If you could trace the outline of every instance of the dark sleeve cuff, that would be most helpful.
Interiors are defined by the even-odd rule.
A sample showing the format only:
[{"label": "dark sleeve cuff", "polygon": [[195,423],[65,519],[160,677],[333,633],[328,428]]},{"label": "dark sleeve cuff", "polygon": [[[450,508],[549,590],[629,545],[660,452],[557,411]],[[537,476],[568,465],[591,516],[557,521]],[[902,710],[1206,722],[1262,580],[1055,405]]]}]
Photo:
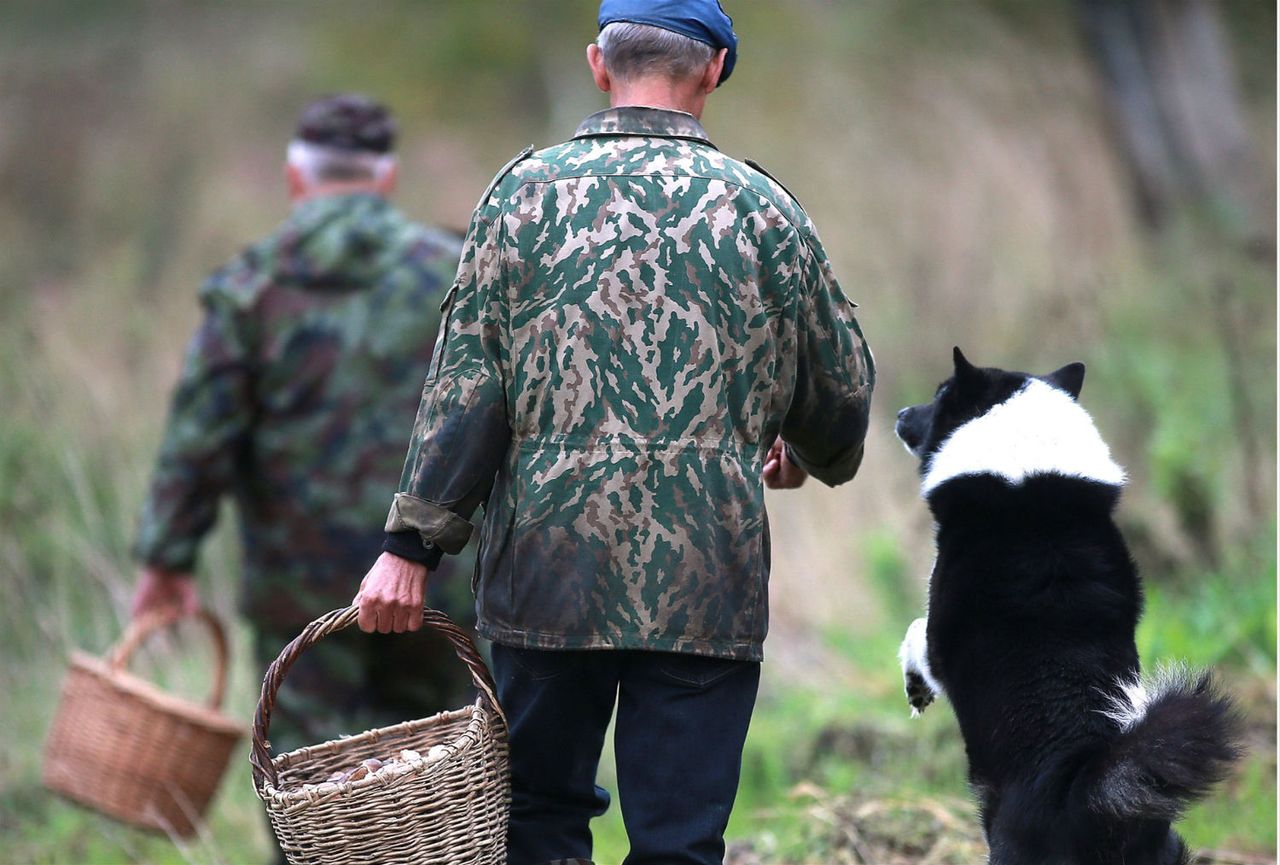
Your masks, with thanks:
[{"label": "dark sleeve cuff", "polygon": [[141,566],[158,568],[173,572],[194,573],[196,565],[196,548],[199,542],[176,542],[166,545],[161,544],[153,540],[149,544],[140,538],[131,549],[133,559]]},{"label": "dark sleeve cuff", "polygon": [[411,530],[417,532],[426,542],[426,538],[449,554],[459,554],[466,545],[472,533],[473,528],[470,522],[441,505],[406,493],[396,493],[383,530],[389,533],[397,533]]},{"label": "dark sleeve cuff", "polygon": [[825,465],[815,463],[809,460],[788,442],[784,443],[786,455],[789,460],[808,474],[828,486],[835,487],[852,479],[860,466],[864,451],[864,443],[860,440],[857,444],[848,448]]},{"label": "dark sleeve cuff", "polygon": [[423,542],[418,532],[413,530],[386,532],[383,547],[384,551],[405,559],[424,565],[430,570],[436,570],[444,554],[441,548],[430,542]]}]

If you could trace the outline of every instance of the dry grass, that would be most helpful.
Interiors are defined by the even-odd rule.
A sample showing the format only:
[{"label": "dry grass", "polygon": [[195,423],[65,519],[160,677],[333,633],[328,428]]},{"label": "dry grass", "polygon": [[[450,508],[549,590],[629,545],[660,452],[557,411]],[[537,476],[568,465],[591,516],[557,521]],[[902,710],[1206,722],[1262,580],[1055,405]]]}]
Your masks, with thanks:
[{"label": "dry grass", "polygon": [[842,797],[811,785],[799,785],[789,793],[789,806],[809,827],[808,838],[809,852],[798,858],[773,856],[757,842],[743,842],[730,846],[725,865],[972,865],[985,859],[987,849],[967,804],[943,799],[919,798],[907,801]]},{"label": "dry grass", "polygon": [[[724,865],[974,865],[985,860],[988,849],[970,804],[943,798],[916,797],[908,801],[838,796],[806,783],[791,790],[788,804],[793,817],[807,825],[806,842],[810,850],[802,856],[776,855],[769,852],[769,842],[744,841],[730,844]],[[1224,850],[1199,850],[1192,856],[1193,865],[1275,865],[1277,859],[1271,855]]]}]

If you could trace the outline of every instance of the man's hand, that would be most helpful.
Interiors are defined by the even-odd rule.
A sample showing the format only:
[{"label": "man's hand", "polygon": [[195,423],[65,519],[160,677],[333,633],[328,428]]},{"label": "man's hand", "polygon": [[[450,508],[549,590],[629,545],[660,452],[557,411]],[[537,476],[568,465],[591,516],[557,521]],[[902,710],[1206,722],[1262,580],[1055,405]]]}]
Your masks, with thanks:
[{"label": "man's hand", "polygon": [[783,439],[779,436],[775,441],[766,458],[763,470],[763,480],[766,487],[773,489],[794,489],[803,485],[808,476],[806,472],[788,459],[785,451]]},{"label": "man's hand", "polygon": [[422,625],[426,578],[428,573],[426,566],[383,552],[365,576],[352,603],[359,606],[358,625],[363,632],[396,633],[419,630]]},{"label": "man's hand", "polygon": [[184,615],[194,615],[200,609],[200,602],[193,575],[187,572],[173,571],[154,566],[146,566],[141,572],[131,604],[131,617],[136,618],[161,609],[177,607]]}]

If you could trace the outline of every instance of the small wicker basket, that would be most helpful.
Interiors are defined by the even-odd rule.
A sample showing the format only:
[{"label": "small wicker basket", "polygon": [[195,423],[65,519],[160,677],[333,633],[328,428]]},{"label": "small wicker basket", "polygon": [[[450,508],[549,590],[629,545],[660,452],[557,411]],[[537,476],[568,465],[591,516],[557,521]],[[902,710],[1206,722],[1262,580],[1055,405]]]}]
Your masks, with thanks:
[{"label": "small wicker basket", "polygon": [[[491,676],[469,636],[439,611],[425,609],[423,625],[447,637],[481,694],[471,706],[322,743],[271,757],[267,735],[272,707],[285,674],[302,652],[321,638],[356,622],[357,606],[332,611],[313,622],[282,651],[266,672],[253,726],[251,759],[254,785],[288,861],[294,865],[447,865],[505,865],[510,790],[506,725]],[[399,759],[358,780],[328,782],[335,772],[353,769],[369,758],[394,758],[406,749],[419,752],[420,758]]]},{"label": "small wicker basket", "polygon": [[227,641],[220,621],[206,610],[195,616],[211,633],[218,658],[212,691],[204,706],[170,694],[125,669],[132,655],[148,636],[175,623],[182,616],[173,610],[146,615],[130,623],[124,635],[105,660],[80,652],[73,652],[58,708],[45,746],[42,782],[51,790],[132,825],[185,838],[193,834],[217,788],[230,758],[245,730],[220,713],[227,672]]}]

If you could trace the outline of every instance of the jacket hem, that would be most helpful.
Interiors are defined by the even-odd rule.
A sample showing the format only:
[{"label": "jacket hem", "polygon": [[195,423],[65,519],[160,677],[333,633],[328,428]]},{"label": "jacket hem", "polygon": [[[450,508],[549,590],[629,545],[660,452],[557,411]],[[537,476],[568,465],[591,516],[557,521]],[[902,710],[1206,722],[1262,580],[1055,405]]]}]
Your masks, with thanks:
[{"label": "jacket hem", "polygon": [[597,634],[573,635],[529,631],[493,624],[482,619],[477,625],[478,634],[492,642],[516,648],[552,650],[629,650],[678,653],[756,662],[763,662],[763,647],[761,642],[685,638],[681,637],[643,637],[632,634],[606,635]]}]

